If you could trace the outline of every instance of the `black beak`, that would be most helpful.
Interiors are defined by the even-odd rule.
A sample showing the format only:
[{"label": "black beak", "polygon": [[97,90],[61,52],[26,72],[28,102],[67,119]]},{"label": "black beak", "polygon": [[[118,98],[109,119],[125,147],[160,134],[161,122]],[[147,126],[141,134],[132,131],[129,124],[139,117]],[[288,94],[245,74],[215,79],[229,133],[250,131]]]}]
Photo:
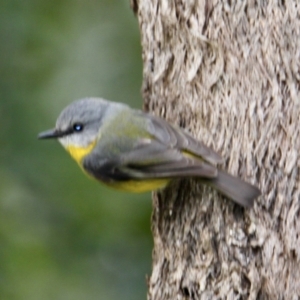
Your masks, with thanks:
[{"label": "black beak", "polygon": [[50,130],[49,130],[42,132],[38,134],[38,139],[46,139],[57,138],[63,135],[60,131],[59,133],[56,129],[52,129]]}]

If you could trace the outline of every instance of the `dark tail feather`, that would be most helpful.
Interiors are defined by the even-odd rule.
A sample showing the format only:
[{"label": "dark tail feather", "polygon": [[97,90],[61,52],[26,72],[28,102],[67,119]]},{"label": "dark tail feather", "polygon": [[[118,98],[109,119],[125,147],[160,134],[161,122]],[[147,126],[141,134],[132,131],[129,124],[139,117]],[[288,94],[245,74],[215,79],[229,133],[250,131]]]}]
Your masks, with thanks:
[{"label": "dark tail feather", "polygon": [[251,184],[248,183],[237,177],[235,177],[223,171],[218,170],[218,177],[214,179],[208,180],[208,184],[213,186],[215,188],[220,192],[240,205],[247,207],[253,207],[254,199],[258,197],[261,193],[259,189]]}]

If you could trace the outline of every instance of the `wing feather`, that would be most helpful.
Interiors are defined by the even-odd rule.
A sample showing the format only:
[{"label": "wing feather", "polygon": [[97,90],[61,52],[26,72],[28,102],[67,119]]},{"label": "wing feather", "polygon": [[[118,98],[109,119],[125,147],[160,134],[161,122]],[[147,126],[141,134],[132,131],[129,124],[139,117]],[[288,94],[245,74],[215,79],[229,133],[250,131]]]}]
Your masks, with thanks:
[{"label": "wing feather", "polygon": [[122,155],[121,156],[120,166],[118,168],[120,171],[131,175],[139,179],[154,178],[166,178],[190,176],[197,176],[207,178],[215,178],[218,172],[216,167],[202,160],[193,158],[185,155],[177,149],[171,149],[156,141],[152,141],[129,152]]},{"label": "wing feather", "polygon": [[181,128],[173,126],[164,120],[150,115],[146,115],[149,121],[148,126],[148,130],[155,138],[161,142],[169,145],[170,147],[179,149],[179,150],[188,152],[192,155],[199,156],[204,160],[214,164],[222,163],[223,161],[222,157],[217,153],[213,150],[198,140],[193,137],[187,132]]}]

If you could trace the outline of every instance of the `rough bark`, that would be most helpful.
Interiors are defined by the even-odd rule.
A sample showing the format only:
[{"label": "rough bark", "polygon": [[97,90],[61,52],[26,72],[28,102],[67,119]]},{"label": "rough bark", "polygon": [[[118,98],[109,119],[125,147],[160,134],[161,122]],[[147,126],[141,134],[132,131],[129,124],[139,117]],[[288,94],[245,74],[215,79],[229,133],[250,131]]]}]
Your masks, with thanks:
[{"label": "rough bark", "polygon": [[299,299],[300,293],[300,177],[299,173],[300,125],[300,5],[298,0],[266,1],[168,0],[135,0],[133,6],[138,18],[141,32],[144,69],[143,95],[145,102],[145,109],[187,129],[195,136],[222,154],[227,159],[224,168],[248,181],[259,185],[263,194],[256,202],[253,209],[245,210],[223,198],[216,192],[194,180],[187,179],[175,182],[164,191],[153,194],[153,213],[152,226],[154,241],[153,268],[149,283],[148,300],[199,299]]}]

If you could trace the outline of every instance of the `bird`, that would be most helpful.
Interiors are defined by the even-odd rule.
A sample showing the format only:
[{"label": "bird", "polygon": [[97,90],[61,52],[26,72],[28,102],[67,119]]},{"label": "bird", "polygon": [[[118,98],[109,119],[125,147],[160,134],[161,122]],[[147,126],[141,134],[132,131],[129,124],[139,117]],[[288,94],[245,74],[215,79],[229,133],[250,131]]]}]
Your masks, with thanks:
[{"label": "bird", "polygon": [[164,119],[131,107],[125,104],[106,100],[101,98],[90,97],[74,101],[61,111],[54,128],[38,134],[38,139],[57,139],[78,164],[85,173],[109,186],[123,191],[139,193],[165,188],[174,178],[198,178],[200,183],[209,185],[234,202],[246,208],[252,207],[255,199],[262,193],[257,187],[221,169],[218,165],[223,163],[222,157],[216,152],[202,142],[196,139],[184,129],[171,124]]}]

